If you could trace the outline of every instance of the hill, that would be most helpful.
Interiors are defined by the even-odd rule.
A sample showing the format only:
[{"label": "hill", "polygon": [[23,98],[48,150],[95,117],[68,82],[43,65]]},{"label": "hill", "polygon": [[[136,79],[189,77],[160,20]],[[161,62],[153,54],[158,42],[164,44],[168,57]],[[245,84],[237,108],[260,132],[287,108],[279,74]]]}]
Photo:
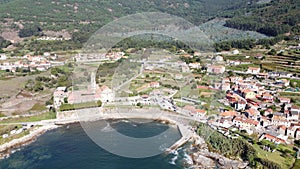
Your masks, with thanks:
[{"label": "hill", "polygon": [[193,0],[171,0],[167,1],[155,0],[103,0],[99,1],[93,0],[85,1],[87,0],[0,0],[0,20],[2,24],[9,23],[10,28],[18,29],[22,29],[23,26],[29,25],[29,27],[38,26],[44,30],[52,30],[57,31],[65,29],[70,31],[79,30],[86,32],[92,32],[96,30],[100,27],[109,22],[120,17],[140,12],[150,12],[157,11],[164,12],[180,16],[195,24],[198,24],[208,20],[213,17],[218,13],[225,10],[229,10],[246,7],[247,3],[243,0],[203,0],[199,1]]},{"label": "hill", "polygon": [[247,9],[243,11],[238,11],[240,12],[234,11],[237,13],[231,19],[226,22],[225,26],[238,29],[245,30],[255,31],[271,36],[275,36],[287,33],[300,34],[300,0],[274,0],[268,3],[259,4]]}]

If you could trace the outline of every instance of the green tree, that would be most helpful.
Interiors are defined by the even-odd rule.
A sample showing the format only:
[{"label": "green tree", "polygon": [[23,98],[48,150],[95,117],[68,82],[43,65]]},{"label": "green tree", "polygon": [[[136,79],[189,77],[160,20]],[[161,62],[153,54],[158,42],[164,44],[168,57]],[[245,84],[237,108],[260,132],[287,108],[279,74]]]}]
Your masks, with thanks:
[{"label": "green tree", "polygon": [[97,101],[97,106],[100,107],[102,106],[102,101],[100,100]]}]

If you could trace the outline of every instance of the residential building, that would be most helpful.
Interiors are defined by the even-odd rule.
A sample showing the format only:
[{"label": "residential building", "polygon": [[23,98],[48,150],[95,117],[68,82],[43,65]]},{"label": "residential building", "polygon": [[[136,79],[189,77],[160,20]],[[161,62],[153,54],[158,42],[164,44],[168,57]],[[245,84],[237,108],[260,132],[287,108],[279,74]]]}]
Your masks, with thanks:
[{"label": "residential building", "polygon": [[277,144],[282,144],[286,143],[286,141],[278,136],[278,134],[276,137],[276,135],[264,133],[264,135],[263,133],[259,139],[260,142],[262,139],[263,139],[273,142]]},{"label": "residential building", "polygon": [[271,94],[267,93],[266,93],[262,95],[262,100],[268,102],[273,102],[274,98]]},{"label": "residential building", "polygon": [[6,54],[2,53],[0,55],[0,60],[6,60],[7,58]]},{"label": "residential building", "polygon": [[231,89],[230,87],[230,83],[224,83],[223,82],[222,87],[221,89],[224,91],[227,91]]},{"label": "residential building", "polygon": [[53,96],[53,104],[54,108],[58,108],[60,105],[64,103],[64,99],[68,97],[67,88],[65,87],[59,87],[54,91]]},{"label": "residential building", "polygon": [[199,69],[200,67],[200,63],[196,62],[197,63],[189,63],[189,65],[188,66],[192,69]]},{"label": "residential building", "polygon": [[252,74],[259,74],[260,72],[260,68],[253,67],[249,67],[247,71],[247,73]]},{"label": "residential building", "polygon": [[259,126],[259,122],[256,120],[251,119],[247,118],[239,117],[235,117],[233,121],[234,125],[242,130],[244,129],[245,130],[249,130],[253,128],[255,128]]},{"label": "residential building", "polygon": [[245,99],[249,99],[256,98],[256,93],[254,93],[254,91],[247,89],[243,90],[242,91],[242,95]]},{"label": "residential building", "polygon": [[150,85],[151,88],[159,88],[160,87],[160,83],[158,82],[151,82]]},{"label": "residential building", "polygon": [[289,98],[279,97],[278,99],[280,103],[285,104],[290,104],[291,99]]},{"label": "residential building", "polygon": [[225,66],[218,66],[212,65],[207,67],[207,72],[210,73],[217,74],[221,74],[225,72]]}]

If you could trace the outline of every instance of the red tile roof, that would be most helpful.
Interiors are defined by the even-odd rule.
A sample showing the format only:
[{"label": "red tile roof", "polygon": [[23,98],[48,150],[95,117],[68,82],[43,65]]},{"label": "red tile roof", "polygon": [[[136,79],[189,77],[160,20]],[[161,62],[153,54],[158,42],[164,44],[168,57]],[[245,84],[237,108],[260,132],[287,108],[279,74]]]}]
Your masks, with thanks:
[{"label": "red tile roof", "polygon": [[225,117],[226,116],[236,116],[237,114],[237,112],[233,111],[227,111],[220,114],[220,115]]},{"label": "red tile roof", "polygon": [[233,120],[238,121],[239,121],[243,123],[251,124],[256,126],[260,123],[257,121],[252,119],[248,119],[237,117]]}]

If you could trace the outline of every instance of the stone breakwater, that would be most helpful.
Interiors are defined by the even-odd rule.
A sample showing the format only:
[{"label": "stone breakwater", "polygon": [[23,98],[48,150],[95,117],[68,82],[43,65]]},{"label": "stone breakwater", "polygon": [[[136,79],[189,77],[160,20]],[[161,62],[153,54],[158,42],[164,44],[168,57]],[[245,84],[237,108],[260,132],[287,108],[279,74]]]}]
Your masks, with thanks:
[{"label": "stone breakwater", "polygon": [[9,157],[10,154],[21,147],[29,144],[36,140],[37,138],[38,137],[46,132],[46,131],[54,129],[58,127],[57,125],[46,125],[33,130],[27,135],[23,137],[16,139],[13,140],[9,142],[2,145],[0,145],[0,159],[3,159]]}]

